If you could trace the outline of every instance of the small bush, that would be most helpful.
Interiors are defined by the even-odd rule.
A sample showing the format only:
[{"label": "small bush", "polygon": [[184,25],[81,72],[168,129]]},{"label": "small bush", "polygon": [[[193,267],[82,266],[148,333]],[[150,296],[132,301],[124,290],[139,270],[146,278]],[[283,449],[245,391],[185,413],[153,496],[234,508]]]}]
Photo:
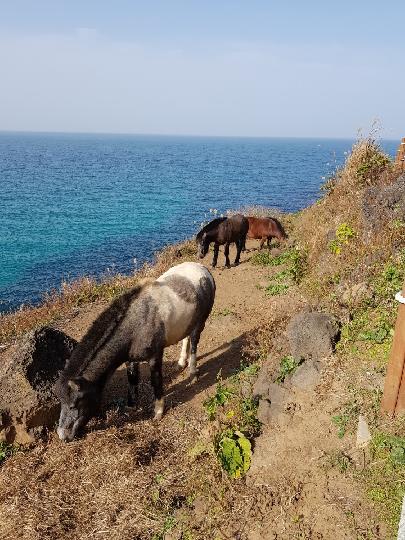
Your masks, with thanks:
[{"label": "small bush", "polygon": [[252,455],[250,442],[243,433],[237,430],[229,429],[225,429],[217,438],[215,444],[217,455],[223,469],[233,478],[239,478],[249,470],[251,462],[251,457]]},{"label": "small bush", "polygon": [[350,240],[355,237],[355,231],[346,223],[342,223],[337,229],[335,234],[336,238],[332,241],[331,241],[329,245],[329,249],[332,253],[336,255],[340,255],[344,245],[349,243]]}]

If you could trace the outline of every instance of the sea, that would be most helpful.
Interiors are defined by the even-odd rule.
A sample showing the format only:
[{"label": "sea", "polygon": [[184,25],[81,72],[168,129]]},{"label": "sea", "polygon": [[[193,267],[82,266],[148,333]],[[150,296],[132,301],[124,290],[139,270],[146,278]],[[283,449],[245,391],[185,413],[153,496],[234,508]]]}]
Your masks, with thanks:
[{"label": "sea", "polygon": [[[153,259],[154,253],[168,244],[180,241],[194,235],[203,223],[231,209],[252,205],[261,205],[287,211],[297,211],[314,202],[320,195],[320,186],[344,160],[354,141],[342,139],[249,138],[82,134],[20,133],[0,132],[0,313],[17,309],[22,305],[37,305],[48,291],[60,289],[62,281],[72,281],[82,276],[90,276],[100,279],[115,273],[130,274],[144,262]],[[394,157],[399,141],[380,141],[385,150]]]}]

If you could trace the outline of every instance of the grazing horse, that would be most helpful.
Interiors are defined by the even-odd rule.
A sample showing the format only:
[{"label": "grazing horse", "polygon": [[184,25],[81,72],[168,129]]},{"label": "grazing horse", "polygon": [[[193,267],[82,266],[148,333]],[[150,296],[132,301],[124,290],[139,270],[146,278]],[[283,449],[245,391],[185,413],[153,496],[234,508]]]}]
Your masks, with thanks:
[{"label": "grazing horse", "polygon": [[139,362],[150,361],[151,379],[155,400],[155,419],[161,419],[164,408],[162,373],[163,348],[183,340],[179,363],[183,368],[188,360],[190,376],[197,376],[196,359],[197,345],[214,302],[215,292],[215,282],[209,271],[200,263],[186,262],[173,267],[154,281],[145,282],[136,286],[116,299],[95,321],[87,333],[74,350],[59,378],[55,390],[61,402],[61,410],[57,432],[62,441],[71,441],[100,409],[102,391],[108,379],[119,366],[126,361],[129,386],[129,405],[136,404],[139,373]]},{"label": "grazing horse", "polygon": [[265,217],[260,218],[248,216],[249,228],[247,235],[247,238],[256,239],[261,239],[259,250],[262,248],[267,238],[267,244],[268,248],[273,237],[279,240],[286,240],[287,235],[281,223],[277,219]]},{"label": "grazing horse", "polygon": [[225,244],[224,254],[226,261],[226,267],[230,268],[229,253],[229,247],[231,243],[235,242],[237,249],[237,254],[235,260],[235,265],[239,264],[240,254],[245,243],[246,237],[248,231],[249,225],[248,219],[239,213],[228,218],[216,218],[200,230],[196,237],[198,245],[198,255],[200,259],[204,258],[208,251],[210,243],[214,242],[214,254],[212,267],[216,266],[218,258],[219,246]]}]

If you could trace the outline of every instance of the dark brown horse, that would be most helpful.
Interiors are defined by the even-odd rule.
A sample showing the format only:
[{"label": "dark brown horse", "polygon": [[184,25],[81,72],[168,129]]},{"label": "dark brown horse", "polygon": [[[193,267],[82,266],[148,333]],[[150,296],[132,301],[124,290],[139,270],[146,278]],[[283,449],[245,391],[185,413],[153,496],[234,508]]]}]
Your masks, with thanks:
[{"label": "dark brown horse", "polygon": [[255,239],[259,239],[261,240],[259,249],[262,249],[265,241],[267,240],[267,245],[269,248],[272,237],[276,238],[279,240],[286,240],[287,235],[281,223],[277,219],[265,217],[260,218],[251,216],[247,217],[249,223],[249,227],[247,235],[247,238]]},{"label": "dark brown horse", "polygon": [[216,218],[200,230],[196,237],[198,248],[198,255],[200,259],[204,258],[208,251],[210,243],[214,242],[214,255],[212,265],[214,268],[217,263],[219,249],[219,245],[225,244],[224,254],[226,261],[226,267],[230,268],[229,253],[229,245],[234,242],[237,248],[237,254],[235,260],[235,265],[239,264],[240,254],[245,243],[247,233],[249,226],[247,218],[240,214],[237,214],[228,218]]}]

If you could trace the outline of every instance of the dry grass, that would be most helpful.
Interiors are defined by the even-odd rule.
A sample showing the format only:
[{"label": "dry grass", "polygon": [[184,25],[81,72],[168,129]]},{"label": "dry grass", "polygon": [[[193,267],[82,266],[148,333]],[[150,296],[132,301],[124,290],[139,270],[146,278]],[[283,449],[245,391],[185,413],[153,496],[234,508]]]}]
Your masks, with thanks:
[{"label": "dry grass", "polygon": [[165,271],[171,266],[187,259],[195,257],[196,252],[193,240],[189,240],[179,244],[168,246],[156,255],[154,264],[145,264],[139,271],[132,275],[116,275],[100,281],[91,278],[85,277],[71,283],[63,282],[60,291],[52,291],[46,295],[43,303],[37,307],[23,306],[14,313],[0,315],[0,344],[8,344],[27,332],[53,322],[67,317],[76,310],[98,301],[105,301],[109,302],[133,286],[141,279],[148,277],[156,277]]}]

